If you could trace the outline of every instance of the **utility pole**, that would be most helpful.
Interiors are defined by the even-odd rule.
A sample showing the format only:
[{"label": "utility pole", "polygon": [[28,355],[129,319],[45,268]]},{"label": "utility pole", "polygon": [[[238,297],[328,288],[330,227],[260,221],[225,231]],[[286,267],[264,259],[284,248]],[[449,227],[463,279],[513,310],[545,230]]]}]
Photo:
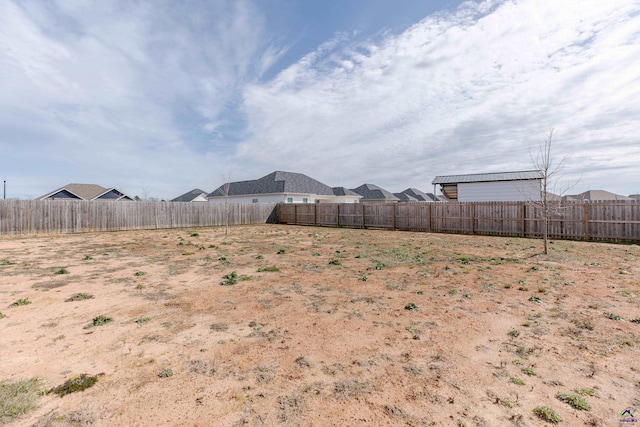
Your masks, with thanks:
[{"label": "utility pole", "polygon": [[6,200],[6,175],[4,178],[4,186],[3,199]]}]

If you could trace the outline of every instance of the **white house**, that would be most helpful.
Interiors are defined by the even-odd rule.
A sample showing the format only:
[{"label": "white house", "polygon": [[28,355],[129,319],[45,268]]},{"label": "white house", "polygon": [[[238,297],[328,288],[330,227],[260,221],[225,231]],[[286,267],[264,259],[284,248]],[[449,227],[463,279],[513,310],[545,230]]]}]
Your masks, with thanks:
[{"label": "white house", "polygon": [[542,172],[538,170],[521,171],[494,173],[487,173],[460,175],[436,176],[432,183],[435,191],[435,186],[440,185],[441,192],[447,201],[472,202],[495,201],[539,201],[541,197]]},{"label": "white house", "polygon": [[207,193],[199,189],[194,189],[186,193],[171,200],[171,202],[206,202],[208,201],[207,197]]},{"label": "white house", "polygon": [[94,201],[98,200],[119,201],[134,201],[134,199],[115,188],[107,188],[94,184],[87,184],[71,183],[66,185],[37,198],[36,200],[77,200]]},{"label": "white house", "polygon": [[254,180],[225,183],[211,193],[207,197],[210,202],[219,203],[264,203],[268,202],[301,203],[358,203],[362,196],[339,187],[332,188],[303,174],[279,171],[275,171],[261,178]]}]

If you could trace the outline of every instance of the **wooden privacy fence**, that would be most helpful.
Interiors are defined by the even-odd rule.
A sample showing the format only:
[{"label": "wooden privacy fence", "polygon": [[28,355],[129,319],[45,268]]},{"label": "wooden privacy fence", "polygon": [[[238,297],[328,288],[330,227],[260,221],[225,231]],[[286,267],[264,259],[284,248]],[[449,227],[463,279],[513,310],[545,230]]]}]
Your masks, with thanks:
[{"label": "wooden privacy fence", "polygon": [[[284,224],[331,226],[358,228],[370,228],[449,233],[530,237],[542,237],[543,226],[541,209],[524,202],[492,202],[458,203],[435,203],[346,204],[278,204],[278,222]],[[549,238],[561,239],[592,240],[626,242],[640,242],[640,201],[596,201],[563,205],[549,221]]]},{"label": "wooden privacy fence", "polygon": [[226,214],[228,209],[228,225],[241,225],[277,222],[275,203],[257,203],[253,204],[231,203],[227,205],[214,203],[158,202],[87,201],[71,200],[47,200],[43,201],[25,200],[0,200],[0,235],[51,233],[70,233],[104,231],[113,231],[211,226],[225,225]]}]

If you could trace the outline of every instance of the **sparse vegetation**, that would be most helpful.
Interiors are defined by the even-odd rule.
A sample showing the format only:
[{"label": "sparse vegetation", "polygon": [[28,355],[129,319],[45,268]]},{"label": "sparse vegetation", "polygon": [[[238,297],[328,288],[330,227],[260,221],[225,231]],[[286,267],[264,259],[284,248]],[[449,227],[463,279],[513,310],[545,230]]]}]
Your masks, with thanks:
[{"label": "sparse vegetation", "polygon": [[94,298],[93,294],[87,293],[78,293],[74,294],[65,300],[65,302],[70,302],[81,301]]},{"label": "sparse vegetation", "polygon": [[520,385],[525,385],[525,383],[522,379],[515,377],[511,377],[510,380],[513,384]]},{"label": "sparse vegetation", "polygon": [[605,312],[604,315],[607,318],[611,320],[620,321],[624,320],[623,317],[619,316],[619,315],[608,312]]},{"label": "sparse vegetation", "polygon": [[521,371],[525,374],[529,376],[536,376],[536,373],[533,368],[529,367],[526,367],[521,369]]},{"label": "sparse vegetation", "polygon": [[71,378],[63,383],[63,384],[52,389],[48,392],[59,395],[61,397],[65,396],[65,395],[85,390],[93,386],[97,382],[99,374],[93,376],[86,374],[81,374],[77,376],[72,378]]},{"label": "sparse vegetation", "polygon": [[551,423],[556,424],[562,421],[562,418],[551,408],[547,406],[539,406],[534,409],[534,413],[540,418],[546,421]]},{"label": "sparse vegetation", "polygon": [[406,310],[412,311],[416,311],[420,309],[419,308],[415,303],[411,302],[407,304],[406,304],[404,308]]},{"label": "sparse vegetation", "polygon": [[174,373],[172,369],[170,368],[164,368],[158,373],[158,377],[163,378],[167,378],[173,376]]},{"label": "sparse vegetation", "polygon": [[14,307],[23,306],[31,304],[31,302],[29,299],[25,298],[21,299],[19,299],[10,304],[10,307]]},{"label": "sparse vegetation", "polygon": [[[156,405],[126,405],[156,398],[156,391],[171,402],[184,424],[194,424],[211,413],[224,414],[221,424],[339,425],[352,423],[338,411],[357,409],[357,416],[375,423],[394,425],[549,425],[560,422],[540,405],[555,406],[566,424],[605,425],[607,407],[613,419],[639,388],[635,363],[640,325],[629,322],[640,315],[636,308],[639,293],[632,273],[640,255],[637,246],[554,241],[548,256],[540,255],[540,244],[527,238],[454,235],[271,225],[234,228],[231,244],[199,251],[188,240],[206,245],[220,241],[220,227],[202,228],[198,240],[187,229],[46,237],[31,236],[2,240],[2,256],[16,263],[0,267],[5,292],[1,297],[7,319],[0,320],[3,380],[44,373],[54,387],[77,373],[108,372],[108,379],[83,394],[68,397],[64,407],[50,406],[59,399],[53,393],[42,400],[47,406],[8,424],[47,426],[77,425],[69,411],[95,412],[93,424],[103,422],[113,410],[120,425],[135,425],[140,417],[152,415],[157,424],[169,424],[177,418]],[[588,413],[555,398],[558,391],[582,396],[593,408]],[[115,318],[107,328],[81,330],[96,313]],[[74,275],[54,276],[51,265],[66,263]],[[13,300],[30,297],[30,307],[6,308]],[[226,287],[218,285],[234,270],[238,286]],[[627,324],[603,318],[603,311],[625,316]],[[212,382],[226,386],[214,394],[206,385]],[[32,285],[62,283],[65,288],[36,287]],[[527,301],[532,294],[542,299],[539,304]],[[87,253],[95,256],[92,262],[80,260]],[[319,412],[333,401],[335,409]],[[623,265],[631,274],[618,275]],[[175,246],[182,234],[184,246]],[[144,268],[145,277],[133,276]],[[197,255],[181,256],[187,250]]]},{"label": "sparse vegetation", "polygon": [[340,260],[338,259],[333,259],[328,262],[329,265],[342,265]]},{"label": "sparse vegetation", "polygon": [[349,398],[367,391],[370,385],[367,382],[356,379],[352,379],[350,380],[343,380],[339,381],[334,384],[334,391],[335,395],[338,400],[346,400]]},{"label": "sparse vegetation", "polygon": [[556,394],[556,398],[563,402],[567,403],[574,408],[579,410],[590,411],[591,407],[584,397],[578,394],[564,393],[560,392]]},{"label": "sparse vegetation", "polygon": [[102,326],[113,321],[113,318],[102,315],[93,318],[92,322],[88,324],[85,328],[86,329],[93,327]]},{"label": "sparse vegetation", "polygon": [[219,283],[224,286],[229,286],[234,285],[237,283],[237,279],[238,277],[236,271],[231,271],[233,272],[227,274],[223,276],[223,280]]},{"label": "sparse vegetation", "polygon": [[147,273],[143,271],[136,271],[134,274],[134,276],[138,277],[146,275]]},{"label": "sparse vegetation", "polygon": [[59,275],[70,274],[70,272],[65,268],[60,268],[54,272],[54,274]]},{"label": "sparse vegetation", "polygon": [[43,385],[39,379],[35,378],[13,381],[0,381],[0,424],[8,423],[23,414],[35,409],[37,400],[41,394]]}]

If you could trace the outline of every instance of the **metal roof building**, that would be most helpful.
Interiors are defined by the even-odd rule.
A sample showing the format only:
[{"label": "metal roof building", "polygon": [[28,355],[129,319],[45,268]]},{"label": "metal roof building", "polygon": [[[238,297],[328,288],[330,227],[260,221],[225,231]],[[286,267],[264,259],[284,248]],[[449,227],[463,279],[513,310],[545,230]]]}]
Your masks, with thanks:
[{"label": "metal roof building", "polygon": [[436,176],[432,182],[435,191],[435,186],[440,185],[441,191],[447,201],[467,201],[471,202],[486,201],[517,201],[540,200],[540,187],[543,176],[542,172],[538,170],[529,170],[527,171],[520,171],[455,175]]}]

